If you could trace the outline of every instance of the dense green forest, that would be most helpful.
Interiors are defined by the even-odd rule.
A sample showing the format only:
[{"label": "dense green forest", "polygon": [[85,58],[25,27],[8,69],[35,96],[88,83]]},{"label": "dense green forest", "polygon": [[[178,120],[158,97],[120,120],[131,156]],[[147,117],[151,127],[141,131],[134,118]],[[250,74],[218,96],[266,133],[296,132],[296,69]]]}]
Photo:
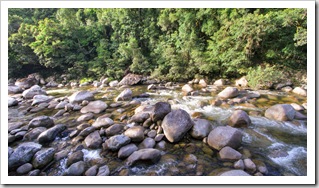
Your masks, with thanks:
[{"label": "dense green forest", "polygon": [[9,77],[22,77],[34,72],[39,72],[45,76],[67,74],[72,79],[90,78],[95,79],[105,76],[118,80],[128,73],[147,75],[164,80],[182,81],[197,77],[212,78],[237,78],[244,75],[254,78],[265,75],[274,79],[281,76],[283,72],[292,72],[306,69],[307,63],[307,9],[229,9],[196,8],[182,9],[175,8],[157,9],[150,8],[112,9],[93,9],[89,8],[81,9],[26,9],[9,9]]}]

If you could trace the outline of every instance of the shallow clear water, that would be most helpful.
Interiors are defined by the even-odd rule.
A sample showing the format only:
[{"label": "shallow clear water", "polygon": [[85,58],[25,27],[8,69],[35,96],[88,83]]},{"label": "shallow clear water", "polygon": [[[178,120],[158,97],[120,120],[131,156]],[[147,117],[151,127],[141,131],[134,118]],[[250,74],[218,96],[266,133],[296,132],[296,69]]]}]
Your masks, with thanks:
[{"label": "shallow clear water", "polygon": [[[307,175],[307,121],[279,122],[261,116],[267,108],[275,104],[288,103],[296,103],[301,104],[306,102],[306,97],[297,96],[283,92],[269,91],[259,91],[262,96],[255,101],[251,102],[254,106],[247,106],[247,104],[241,104],[233,106],[219,107],[211,106],[210,102],[217,97],[215,93],[201,93],[200,96],[183,96],[180,88],[163,90],[148,91],[145,86],[133,86],[131,88],[136,96],[143,93],[147,93],[151,97],[143,98],[135,98],[132,100],[138,100],[144,105],[151,105],[161,101],[168,101],[171,105],[172,109],[182,109],[186,111],[191,115],[195,113],[200,113],[202,117],[209,120],[215,125],[225,125],[229,117],[235,109],[242,109],[248,111],[255,111],[261,113],[258,115],[250,115],[252,122],[252,126],[245,128],[240,128],[244,135],[243,140],[243,149],[248,149],[251,154],[251,158],[263,161],[266,165],[269,171],[269,175]],[[117,158],[117,153],[105,152],[98,150],[83,149],[84,159],[88,164],[101,163],[106,162],[110,169],[112,175],[212,175],[215,169],[230,168],[228,164],[217,160],[217,152],[212,150],[204,143],[200,140],[196,140],[187,135],[182,141],[176,144],[167,143],[167,148],[163,154],[161,161],[156,164],[142,164],[131,167],[127,167],[124,161]],[[45,110],[35,114],[26,113],[22,113],[23,108],[14,107],[9,109],[9,121],[31,120],[32,118],[43,114],[52,116],[59,110]],[[94,97],[104,101],[109,105],[114,102],[114,98],[120,93],[120,90],[113,90],[99,89]],[[52,95],[58,97],[70,96],[74,91],[86,89],[92,91],[97,89],[90,87],[72,89],[68,88],[56,89],[48,89],[48,95]],[[56,119],[56,122],[63,122],[69,124],[69,128],[77,126],[75,119],[80,116],[80,112],[75,112],[67,116]],[[116,112],[116,108],[106,111],[112,114],[112,118],[116,121],[124,114],[133,115],[135,107],[130,106],[128,107],[118,107],[124,109],[123,113]],[[53,175],[62,175],[65,170],[66,158],[51,167],[55,169],[48,170],[48,174]],[[57,140],[51,145],[59,145],[61,148],[70,146],[71,139],[67,136]],[[197,160],[196,164],[188,164],[184,159],[188,154],[192,154],[196,156]]]}]

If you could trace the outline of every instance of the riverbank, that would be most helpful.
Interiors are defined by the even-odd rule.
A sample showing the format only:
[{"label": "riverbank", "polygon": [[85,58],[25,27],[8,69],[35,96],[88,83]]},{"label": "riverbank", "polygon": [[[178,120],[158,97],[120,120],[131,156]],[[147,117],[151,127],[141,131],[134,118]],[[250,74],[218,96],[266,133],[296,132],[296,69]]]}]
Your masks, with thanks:
[{"label": "riverbank", "polygon": [[[245,175],[306,175],[307,163],[307,142],[306,97],[291,92],[264,90],[253,91],[248,88],[231,85],[206,84],[205,87],[198,83],[187,83],[194,90],[186,93],[182,91],[186,83],[172,83],[145,85],[95,87],[91,85],[83,86],[67,86],[42,89],[43,101],[36,104],[35,100],[42,100],[24,96],[20,94],[9,94],[19,103],[9,108],[9,159],[23,143],[33,142],[29,160],[15,163],[9,169],[9,175],[95,175],[99,174],[118,175],[217,175],[237,173]],[[284,120],[278,120],[265,117],[265,111],[276,104],[289,104],[294,112],[294,117]],[[222,127],[239,133],[234,134],[240,145],[226,144],[216,148],[213,133]],[[242,110],[241,114],[247,114],[246,119],[240,116],[238,125],[230,127],[230,119],[237,110]],[[184,130],[176,131],[170,135],[164,124],[168,121],[168,128],[185,121]],[[236,96],[222,98],[221,93],[226,88],[237,89]],[[178,117],[185,117],[179,122],[172,122],[175,118],[169,121],[165,119],[168,114]],[[43,141],[42,135],[53,129],[53,136],[47,136]],[[34,162],[42,158],[48,159],[39,166]],[[164,107],[158,111],[163,114],[158,116],[155,109],[163,103]],[[19,171],[27,166],[30,171]],[[76,94],[82,93],[80,99],[76,99]],[[178,109],[182,115],[173,115]],[[113,143],[122,143],[115,147]],[[36,126],[33,122],[41,122]],[[41,88],[36,91],[41,92]]]}]

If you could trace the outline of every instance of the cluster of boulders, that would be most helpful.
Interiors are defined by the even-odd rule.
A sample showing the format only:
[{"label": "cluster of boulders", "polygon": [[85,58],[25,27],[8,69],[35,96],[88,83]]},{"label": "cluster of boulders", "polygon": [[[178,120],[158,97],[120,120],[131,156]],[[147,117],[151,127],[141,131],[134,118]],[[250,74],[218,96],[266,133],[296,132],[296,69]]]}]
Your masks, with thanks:
[{"label": "cluster of boulders", "polygon": [[[68,97],[55,98],[47,95],[46,91],[36,84],[35,79],[31,77],[10,86],[10,93],[22,92],[22,99],[9,97],[8,102],[9,106],[18,105],[21,100],[25,100],[32,105],[27,111],[36,112],[46,109],[57,109],[58,111],[53,117],[45,116],[37,116],[27,123],[19,122],[9,123],[8,136],[8,145],[23,140],[15,149],[9,147],[9,171],[13,171],[20,175],[45,175],[43,171],[55,162],[66,159],[66,170],[63,175],[87,175],[94,176],[111,174],[108,165],[90,165],[84,161],[82,148],[91,149],[100,149],[104,152],[115,153],[119,159],[124,160],[128,166],[144,163],[157,163],[165,152],[167,143],[175,144],[189,136],[207,143],[212,151],[216,152],[219,160],[225,162],[231,162],[234,170],[220,173],[217,175],[266,175],[268,172],[265,164],[246,155],[242,151],[242,137],[241,128],[251,126],[251,120],[246,112],[242,110],[234,110],[225,125],[221,126],[213,125],[210,121],[200,118],[192,119],[188,113],[181,109],[173,110],[168,102],[158,102],[153,105],[142,105],[136,108],[132,117],[122,116],[119,121],[114,121],[109,114],[102,114],[108,107],[115,108],[121,106],[123,101],[127,105],[135,105],[140,103],[132,101],[133,93],[131,89],[124,87],[122,92],[115,98],[115,102],[109,105],[101,100],[95,100],[94,92],[84,90],[76,92]],[[277,121],[306,120],[307,116],[301,113],[306,107],[294,104],[280,104],[272,106],[265,111],[265,117]],[[227,87],[219,93],[213,105],[218,106],[224,104],[242,103],[261,96],[257,91],[240,90],[236,87]],[[101,80],[101,83],[94,82],[97,88],[107,83],[111,87],[133,85],[141,82],[142,77],[130,74],[120,82],[116,81]],[[193,84],[200,85],[201,92],[209,91],[209,86],[204,79],[196,79],[182,87],[182,91],[187,95],[197,95],[198,91],[194,90]],[[55,123],[57,117],[69,115],[73,111],[80,111],[81,115],[75,120],[78,125],[74,128],[65,124]],[[50,144],[62,137],[66,137],[76,149],[69,153],[58,149]],[[168,83],[164,85],[149,84],[148,90],[174,87],[174,83]],[[222,87],[228,81],[221,79],[214,82],[213,87]],[[248,86],[243,78],[235,82],[240,87]],[[301,90],[297,90],[298,94],[303,95]],[[47,84],[57,85],[51,81]]]},{"label": "cluster of boulders", "polygon": [[[118,158],[126,161],[127,165],[134,165],[141,162],[148,162],[155,163],[159,161],[162,155],[162,150],[165,150],[165,146],[167,142],[176,143],[183,139],[186,133],[197,139],[206,139],[210,144],[213,133],[214,128],[210,122],[204,119],[196,119],[192,120],[187,112],[183,110],[172,110],[170,104],[165,102],[159,102],[151,106],[141,106],[135,109],[135,114],[128,120],[127,124],[123,123],[115,123],[111,118],[106,115],[101,115],[91,124],[86,122],[94,118],[95,114],[100,114],[107,106],[104,104],[98,104],[103,101],[96,100],[88,103],[88,104],[81,109],[82,114],[77,120],[80,124],[73,130],[67,131],[68,126],[63,124],[55,124],[53,118],[46,116],[39,116],[33,119],[26,125],[22,123],[11,123],[9,130],[9,143],[19,140],[25,141],[15,149],[9,148],[9,170],[15,170],[17,174],[40,175],[42,169],[51,165],[52,163],[67,157],[67,169],[64,175],[99,175],[97,174],[109,175],[108,165],[88,167],[83,160],[83,151],[76,151],[68,155],[67,153],[61,154],[62,151],[57,151],[54,147],[50,147],[51,142],[55,141],[59,137],[66,131],[71,139],[71,143],[75,146],[81,144],[90,149],[94,149],[103,148],[105,151],[118,152]],[[74,93],[74,94],[68,98],[70,103],[61,105],[61,109],[69,104],[80,103],[93,99],[92,96],[84,91]],[[212,142],[218,145],[233,146],[233,140],[235,139],[231,134],[230,141],[220,140]],[[235,141],[239,147],[241,139]],[[92,105],[92,110],[89,103],[97,103],[96,105]],[[95,112],[96,108],[101,109]],[[235,134],[239,139],[238,133]],[[216,149],[212,144],[212,148]]]}]

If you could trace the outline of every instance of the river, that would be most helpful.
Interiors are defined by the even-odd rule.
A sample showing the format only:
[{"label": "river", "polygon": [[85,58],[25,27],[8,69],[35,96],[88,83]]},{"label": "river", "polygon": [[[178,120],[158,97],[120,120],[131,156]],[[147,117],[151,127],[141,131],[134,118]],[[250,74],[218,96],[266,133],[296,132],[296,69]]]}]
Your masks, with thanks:
[{"label": "river", "polygon": [[[280,122],[268,119],[263,116],[264,111],[269,107],[275,104],[287,104],[294,103],[301,104],[307,102],[306,97],[299,96],[294,94],[279,91],[259,90],[260,97],[253,101],[234,105],[225,105],[218,107],[210,105],[211,101],[216,99],[219,90],[215,92],[200,92],[198,96],[184,96],[181,90],[182,84],[170,89],[147,90],[147,86],[131,86],[134,96],[147,93],[150,97],[137,97],[132,99],[140,101],[142,105],[147,104],[152,105],[160,101],[165,101],[171,104],[172,109],[182,109],[189,113],[192,117],[199,116],[210,121],[215,126],[225,125],[232,112],[237,109],[242,109],[248,113],[252,123],[248,128],[238,128],[244,133],[242,147],[238,149],[243,155],[252,159],[256,164],[260,162],[264,163],[268,170],[267,175],[272,176],[307,176],[307,121],[296,120],[284,122]],[[107,164],[112,175],[183,175],[187,176],[198,175],[214,175],[223,170],[232,168],[232,163],[219,161],[217,155],[217,151],[210,149],[208,145],[201,140],[197,140],[186,134],[184,139],[176,144],[166,143],[166,149],[163,151],[161,160],[155,164],[139,164],[132,167],[126,166],[124,160],[118,159],[116,152],[106,152],[101,149],[93,150],[92,149],[80,148],[84,154],[84,160],[88,165],[101,164]],[[72,88],[50,88],[46,89],[47,93],[55,97],[62,97],[69,96],[77,90],[88,90],[95,91],[95,99],[103,100],[109,105],[114,102],[114,98],[119,94],[121,90],[110,88],[97,89],[93,87],[89,86],[88,87]],[[66,131],[50,145],[58,150],[72,150],[71,139],[68,134],[78,125],[75,119],[80,116],[80,112],[72,112],[67,115],[55,119],[55,124],[60,123],[68,124],[68,131]],[[36,113],[25,112],[28,106],[18,106],[9,108],[9,122],[15,122],[19,121],[28,122],[33,118],[42,115],[52,116],[59,110],[46,109]],[[101,115],[106,114],[111,114],[111,118],[116,122],[125,114],[132,117],[136,106],[112,108],[108,107]],[[43,171],[47,175],[54,176],[63,174],[66,169],[66,158],[53,163]],[[191,155],[196,157],[196,162],[189,162],[188,158]],[[18,141],[8,146],[14,148],[22,141]],[[17,175],[13,173],[10,175]]]}]

